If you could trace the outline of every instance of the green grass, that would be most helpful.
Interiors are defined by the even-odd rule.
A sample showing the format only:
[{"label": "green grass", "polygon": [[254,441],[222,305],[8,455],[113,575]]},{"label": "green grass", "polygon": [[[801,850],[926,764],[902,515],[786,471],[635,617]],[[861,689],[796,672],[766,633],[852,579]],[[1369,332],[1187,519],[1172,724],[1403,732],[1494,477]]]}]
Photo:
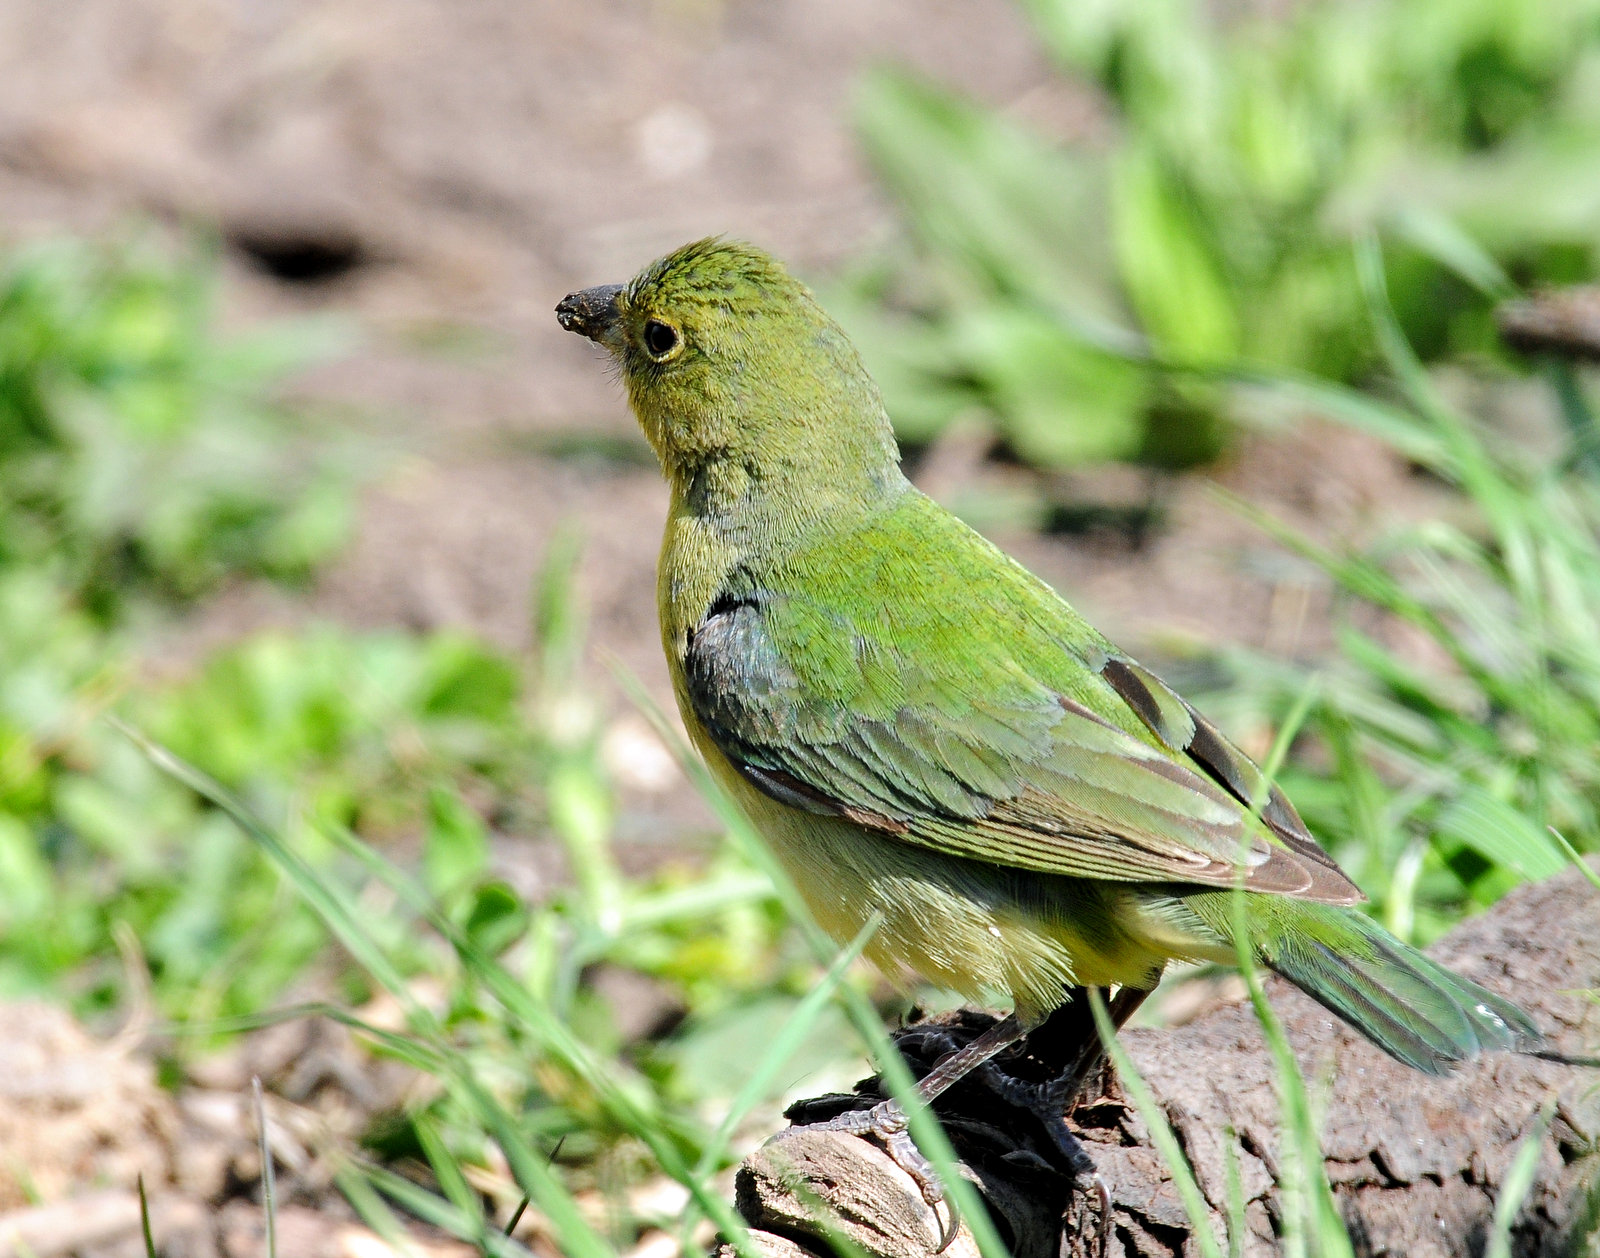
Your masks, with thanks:
[{"label": "green grass", "polygon": [[192,598],[231,574],[301,577],[336,548],[345,533],[347,494],[327,448],[308,460],[294,414],[272,402],[271,387],[287,374],[344,349],[349,332],[330,321],[300,321],[225,339],[216,332],[215,251],[201,243],[177,247],[131,232],[124,241],[100,244],[61,239],[14,252],[0,266],[0,570],[44,570],[96,620],[112,625],[136,610],[141,598]]},{"label": "green grass", "polygon": [[[488,1225],[478,1196],[466,1189],[463,1149],[491,1139],[504,1156],[514,1188],[532,1200],[565,1253],[606,1254],[626,1238],[600,1236],[538,1144],[556,1134],[528,1111],[564,1095],[570,1111],[565,1119],[596,1134],[637,1140],[653,1164],[688,1188],[693,1206],[729,1235],[740,1229],[713,1177],[726,1166],[727,1127],[708,1132],[702,1118],[576,1032],[560,989],[530,981],[530,971],[567,968],[575,961],[568,950],[577,943],[587,964],[596,958],[595,942],[578,931],[556,944],[555,966],[517,947],[529,942],[531,916],[523,914],[520,932],[484,932],[472,915],[460,922],[407,873],[346,833],[330,836],[372,877],[396,894],[396,905],[379,916],[363,903],[360,879],[339,878],[321,870],[287,834],[266,825],[217,783],[131,727],[122,727],[156,765],[237,824],[304,900],[373,984],[394,999],[405,1013],[407,1031],[383,1033],[350,1020],[390,1052],[425,1069],[445,1086],[442,1100],[407,1117],[421,1152],[434,1171],[442,1198],[430,1200],[377,1166],[351,1166],[380,1192],[469,1241],[488,1246]],[[451,1006],[443,1017],[416,997],[414,950],[395,941],[396,908],[408,919],[404,934],[434,955],[430,976],[447,979]],[[779,1037],[753,1074],[771,1079],[821,1011],[817,999],[799,1001],[790,1033]],[[829,989],[837,991],[846,966],[837,965]],[[629,930],[625,914],[614,922],[618,934]],[[549,1145],[553,1149],[573,1133],[567,1130]]]},{"label": "green grass", "polygon": [[[1214,456],[1235,418],[1230,395],[1200,373],[1246,365],[1359,383],[1383,362],[1348,241],[1369,229],[1381,237],[1400,328],[1426,361],[1496,353],[1490,314],[1500,271],[1524,284],[1592,279],[1600,262],[1600,127],[1591,100],[1600,53],[1600,6],[1592,0],[1321,0],[1221,20],[1198,0],[1153,0],[1137,4],[1018,0],[1076,109],[1041,91],[1008,108],[980,103],[908,71],[886,67],[865,79],[855,113],[865,153],[906,224],[900,247],[867,263],[838,294],[904,440],[926,443],[953,421],[982,420],[1022,459],[1047,468],[1118,457],[1180,466]],[[1062,136],[1027,120],[1042,113]]]}]

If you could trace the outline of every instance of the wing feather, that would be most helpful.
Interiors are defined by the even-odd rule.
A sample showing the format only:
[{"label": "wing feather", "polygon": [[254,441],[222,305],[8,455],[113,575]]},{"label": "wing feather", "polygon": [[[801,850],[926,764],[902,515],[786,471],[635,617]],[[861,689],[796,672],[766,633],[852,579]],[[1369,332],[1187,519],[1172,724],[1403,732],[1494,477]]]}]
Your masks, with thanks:
[{"label": "wing feather", "polygon": [[1351,904],[1364,898],[1315,840],[1286,796],[1275,784],[1269,784],[1261,770],[1205,718],[1150,671],[1126,657],[1109,656],[1099,672],[1157,737],[1173,751],[1184,753],[1237,800],[1251,808],[1259,807],[1261,818],[1289,848],[1322,868],[1312,872],[1316,885],[1325,885],[1330,893],[1342,883]]},{"label": "wing feather", "polygon": [[[1128,881],[1171,881],[1232,885],[1347,904],[1359,895],[1314,843],[1282,795],[1273,789],[1258,825],[1249,803],[1264,786],[1259,770],[1154,675],[1120,656],[1107,656],[1099,671],[1110,703],[1125,703],[1138,720],[1127,729],[1007,659],[986,668],[970,658],[941,677],[931,670],[928,653],[901,648],[877,621],[874,637],[842,615],[749,583],[718,600],[689,636],[683,669],[690,706],[719,749],[756,788],[793,807],[845,817],[867,827],[944,853],[1037,872]],[[1140,722],[1154,737],[1134,736]]]}]

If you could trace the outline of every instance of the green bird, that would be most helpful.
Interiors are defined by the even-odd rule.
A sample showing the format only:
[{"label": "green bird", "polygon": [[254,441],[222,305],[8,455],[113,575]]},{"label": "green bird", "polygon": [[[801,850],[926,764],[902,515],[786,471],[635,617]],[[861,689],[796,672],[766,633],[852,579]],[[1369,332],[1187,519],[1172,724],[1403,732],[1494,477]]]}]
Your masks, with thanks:
[{"label": "green bird", "polygon": [[[752,246],[713,239],[690,244],[651,264],[629,283],[576,291],[556,307],[561,324],[607,349],[672,490],[657,579],[661,632],[677,701],[692,742],[786,867],[820,924],[842,941],[877,919],[867,953],[888,969],[904,966],[971,999],[1008,994],[1015,1014],[937,1067],[922,1089],[930,1097],[1038,1024],[1080,987],[1120,988],[1114,1010],[1124,1018],[1172,960],[1236,961],[1236,919],[1251,953],[1403,1063],[1438,1074],[1486,1049],[1541,1050],[1542,1034],[1517,1006],[1427,959],[1354,907],[1363,897],[1255,764],[1178,694],[1090,626],[1052,589],[907,482],[881,396],[844,332],[778,261]],[[878,1134],[895,1135],[904,1122],[891,1105],[875,1115]]]}]

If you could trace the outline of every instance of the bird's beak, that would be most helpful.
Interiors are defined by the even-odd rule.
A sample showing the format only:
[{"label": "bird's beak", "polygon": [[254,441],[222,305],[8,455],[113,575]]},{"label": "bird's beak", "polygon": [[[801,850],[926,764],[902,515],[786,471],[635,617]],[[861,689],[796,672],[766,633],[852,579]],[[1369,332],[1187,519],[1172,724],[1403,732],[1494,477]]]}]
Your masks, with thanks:
[{"label": "bird's beak", "polygon": [[609,284],[577,291],[569,294],[559,302],[555,309],[559,322],[565,330],[585,336],[608,348],[612,348],[610,335],[617,326],[619,313],[617,299],[623,288],[621,284]]}]

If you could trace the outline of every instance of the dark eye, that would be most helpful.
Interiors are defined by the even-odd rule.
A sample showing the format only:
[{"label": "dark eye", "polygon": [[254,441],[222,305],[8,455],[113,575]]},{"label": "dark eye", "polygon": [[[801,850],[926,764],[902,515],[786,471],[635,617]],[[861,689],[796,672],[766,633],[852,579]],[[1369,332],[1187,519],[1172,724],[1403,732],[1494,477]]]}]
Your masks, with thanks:
[{"label": "dark eye", "polygon": [[668,324],[658,320],[651,319],[646,322],[644,330],[644,342],[648,351],[653,357],[660,358],[664,357],[673,351],[679,343],[679,333]]}]

